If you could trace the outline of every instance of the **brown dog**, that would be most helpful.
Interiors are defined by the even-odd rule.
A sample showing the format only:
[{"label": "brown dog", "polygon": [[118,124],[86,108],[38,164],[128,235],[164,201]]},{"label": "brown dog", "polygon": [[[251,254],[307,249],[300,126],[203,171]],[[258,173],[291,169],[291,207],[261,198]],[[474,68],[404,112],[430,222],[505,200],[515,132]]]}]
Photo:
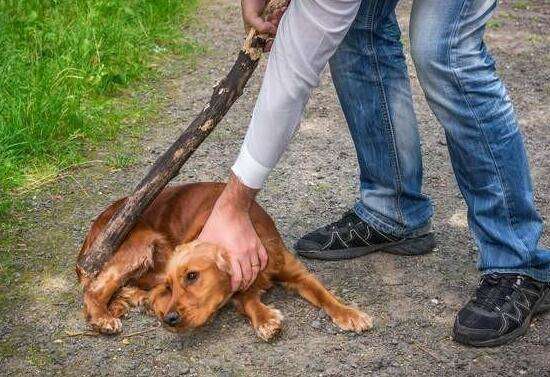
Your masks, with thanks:
[{"label": "brown dog", "polygon": [[[286,248],[271,218],[258,204],[254,203],[250,213],[256,231],[268,253],[269,260],[266,268],[258,276],[257,280],[246,291],[233,294],[230,288],[230,269],[226,251],[214,245],[192,240],[198,236],[224,186],[219,183],[200,183],[167,187],[145,212],[124,242],[93,280],[85,279],[77,266],[77,273],[84,288],[84,309],[87,321],[97,330],[104,333],[116,333],[121,331],[120,317],[124,315],[130,306],[145,305],[171,329],[178,331],[202,326],[232,297],[238,310],[249,318],[258,336],[265,340],[271,339],[281,328],[282,314],[277,310],[261,303],[261,294],[278,282],[288,289],[295,291],[316,307],[322,308],[341,329],[360,332],[372,328],[372,319],[357,309],[344,305],[321,284]],[[93,223],[80,251],[81,255],[87,253],[93,241],[125,199],[121,199],[110,205]]]}]

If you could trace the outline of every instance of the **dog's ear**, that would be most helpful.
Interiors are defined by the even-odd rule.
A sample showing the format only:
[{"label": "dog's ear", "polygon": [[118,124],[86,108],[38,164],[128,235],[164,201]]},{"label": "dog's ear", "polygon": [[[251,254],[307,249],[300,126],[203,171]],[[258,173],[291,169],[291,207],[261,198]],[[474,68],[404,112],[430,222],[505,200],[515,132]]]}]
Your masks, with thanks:
[{"label": "dog's ear", "polygon": [[182,253],[186,252],[192,248],[194,246],[195,242],[194,240],[193,242],[180,244],[175,247],[175,253]]},{"label": "dog's ear", "polygon": [[224,248],[218,247],[216,251],[216,264],[219,270],[228,274],[231,274],[231,267],[228,258],[227,252],[223,249]]}]

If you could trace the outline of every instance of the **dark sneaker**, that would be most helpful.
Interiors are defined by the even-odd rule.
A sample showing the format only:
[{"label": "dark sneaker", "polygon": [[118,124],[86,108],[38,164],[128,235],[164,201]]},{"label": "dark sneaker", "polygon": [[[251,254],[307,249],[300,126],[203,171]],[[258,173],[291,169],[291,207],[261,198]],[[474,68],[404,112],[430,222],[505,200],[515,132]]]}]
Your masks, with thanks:
[{"label": "dark sneaker", "polygon": [[550,310],[550,284],[539,282],[529,277],[515,274],[491,274],[482,277],[473,299],[462,308],[455,319],[454,334],[455,341],[463,344],[480,347],[485,346],[495,346],[505,344],[522,335],[528,330],[532,317],[537,314]]},{"label": "dark sneaker", "polygon": [[354,211],[350,210],[339,220],[307,234],[297,241],[295,248],[297,254],[303,257],[315,259],[330,260],[350,259],[378,251],[383,251],[403,255],[420,255],[425,254],[433,250],[435,246],[435,240],[430,226],[427,226],[413,237],[401,238],[386,234],[376,230],[357,216]]}]

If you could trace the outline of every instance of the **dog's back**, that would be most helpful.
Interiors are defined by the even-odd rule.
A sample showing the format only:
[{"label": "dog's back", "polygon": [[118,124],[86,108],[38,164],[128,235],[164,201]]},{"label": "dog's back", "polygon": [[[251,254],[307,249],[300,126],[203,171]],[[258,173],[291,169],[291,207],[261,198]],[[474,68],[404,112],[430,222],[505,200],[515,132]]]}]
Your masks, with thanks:
[{"label": "dog's back", "polygon": [[[225,184],[213,182],[205,182],[201,183],[183,184],[170,186],[164,189],[139,218],[138,222],[129,235],[136,231],[138,226],[145,227],[162,235],[166,241],[174,247],[178,245],[192,241],[198,236]],[[270,216],[255,202],[251,209],[251,217],[257,232],[265,247],[269,249],[268,244],[282,246],[282,241]],[[78,257],[79,261],[88,251],[96,238],[103,230],[114,215],[124,203],[126,197],[117,200],[108,206],[93,222],[80,250]],[[86,286],[87,282],[78,264],[76,270],[80,283]]]}]

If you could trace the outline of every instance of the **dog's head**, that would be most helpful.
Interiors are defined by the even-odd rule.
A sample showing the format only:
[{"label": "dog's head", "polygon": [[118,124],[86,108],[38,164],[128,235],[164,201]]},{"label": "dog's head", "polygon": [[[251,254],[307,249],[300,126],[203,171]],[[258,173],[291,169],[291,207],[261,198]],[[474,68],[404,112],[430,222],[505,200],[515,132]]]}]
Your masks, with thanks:
[{"label": "dog's head", "polygon": [[225,250],[215,245],[199,241],[195,241],[190,243],[178,246],[166,266],[165,277],[165,282],[155,290],[153,299],[160,301],[165,308],[159,312],[165,325],[170,329],[179,332],[198,327],[207,322],[217,310],[221,308],[232,295],[230,284],[230,269]]}]

